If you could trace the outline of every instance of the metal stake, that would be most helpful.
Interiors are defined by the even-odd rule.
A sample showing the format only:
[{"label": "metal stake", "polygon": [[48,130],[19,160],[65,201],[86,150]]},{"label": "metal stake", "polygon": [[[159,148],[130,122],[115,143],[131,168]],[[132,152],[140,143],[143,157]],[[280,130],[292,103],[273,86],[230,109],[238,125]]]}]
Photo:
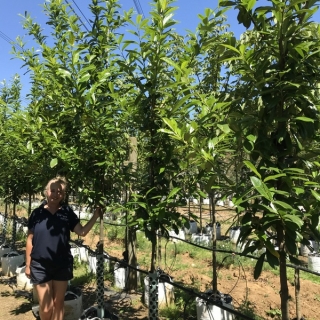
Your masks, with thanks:
[{"label": "metal stake", "polygon": [[158,320],[158,289],[159,277],[158,273],[149,273],[149,320]]}]

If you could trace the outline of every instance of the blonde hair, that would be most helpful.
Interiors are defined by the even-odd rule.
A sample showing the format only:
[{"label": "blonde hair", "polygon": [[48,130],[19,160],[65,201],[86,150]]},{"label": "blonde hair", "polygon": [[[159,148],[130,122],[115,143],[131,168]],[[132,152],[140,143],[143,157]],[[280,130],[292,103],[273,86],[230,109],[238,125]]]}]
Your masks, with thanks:
[{"label": "blonde hair", "polygon": [[46,199],[47,201],[48,199],[48,195],[47,190],[48,192],[49,186],[53,183],[57,183],[61,185],[63,193],[63,200],[61,201],[64,201],[66,193],[67,183],[68,185],[66,178],[61,176],[56,176],[58,177],[53,178],[50,180],[48,182],[43,192]]}]

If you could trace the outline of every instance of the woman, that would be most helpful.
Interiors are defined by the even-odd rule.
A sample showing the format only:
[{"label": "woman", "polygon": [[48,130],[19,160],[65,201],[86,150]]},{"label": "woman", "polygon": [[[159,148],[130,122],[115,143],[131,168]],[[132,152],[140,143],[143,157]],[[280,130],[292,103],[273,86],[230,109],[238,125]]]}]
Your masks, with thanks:
[{"label": "woman", "polygon": [[64,299],[69,280],[73,278],[73,258],[71,254],[69,242],[70,238],[70,231],[74,232],[78,235],[84,237],[91,229],[98,218],[103,215],[100,208],[96,209],[92,217],[85,226],[82,226],[79,219],[70,207],[62,204],[65,197],[65,193],[67,184],[65,178],[57,177],[49,181],[44,191],[45,196],[47,201],[38,208],[33,211],[28,222],[28,234],[26,246],[26,276],[30,278],[36,290],[39,300],[39,313],[41,320],[63,320],[64,314]]}]

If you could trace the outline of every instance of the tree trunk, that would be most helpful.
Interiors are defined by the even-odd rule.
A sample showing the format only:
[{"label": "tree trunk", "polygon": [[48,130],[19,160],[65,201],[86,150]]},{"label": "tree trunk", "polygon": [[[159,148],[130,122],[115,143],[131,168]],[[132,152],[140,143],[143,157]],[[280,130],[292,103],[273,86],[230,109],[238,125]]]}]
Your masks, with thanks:
[{"label": "tree trunk", "polygon": [[199,207],[200,223],[200,234],[202,234],[202,198],[200,195],[199,200]]},{"label": "tree trunk", "polygon": [[158,251],[157,256],[158,264],[160,267],[161,263],[161,257],[162,259],[161,252],[161,232],[162,231],[158,230]]},{"label": "tree trunk", "polygon": [[[127,247],[128,253],[128,263],[136,268],[137,268],[136,246],[136,231],[132,228],[128,228],[128,243]],[[133,269],[129,268],[127,287],[128,290],[137,290],[137,271]]]},{"label": "tree trunk", "polygon": [[14,195],[13,210],[12,231],[12,244],[14,249],[16,245],[16,239],[17,231],[16,226],[17,228],[17,221],[16,210],[16,206],[15,193]]},{"label": "tree trunk", "polygon": [[295,269],[295,290],[296,308],[296,312],[297,320],[300,320],[301,318],[300,301],[300,284],[299,269]]},{"label": "tree trunk", "polygon": [[156,260],[156,256],[157,242],[157,238],[156,231],[153,231],[153,233],[151,241],[152,247],[151,258],[151,262],[150,267],[151,265],[150,273],[154,273],[155,272]]},{"label": "tree trunk", "polygon": [[215,248],[216,250],[216,226],[215,207],[215,194],[210,192],[209,205],[212,209],[212,248],[213,246],[212,257],[213,275],[212,288],[214,293],[217,292],[217,260],[216,253]]},{"label": "tree trunk", "polygon": [[287,274],[286,269],[287,271],[286,262],[286,254],[285,250],[284,233],[283,227],[281,225],[277,227],[277,237],[279,244],[279,252],[280,258],[279,256],[280,270],[280,290],[281,306],[282,320],[290,320],[289,317],[289,294],[287,278]]},{"label": "tree trunk", "polygon": [[32,194],[30,191],[29,195],[28,204],[28,218],[31,214],[32,202]]}]

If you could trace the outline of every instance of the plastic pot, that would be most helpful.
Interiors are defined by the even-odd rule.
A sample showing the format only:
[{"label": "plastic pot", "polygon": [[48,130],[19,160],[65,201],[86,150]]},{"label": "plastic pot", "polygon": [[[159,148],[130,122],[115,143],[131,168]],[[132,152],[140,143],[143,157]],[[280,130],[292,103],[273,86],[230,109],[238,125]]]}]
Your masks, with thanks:
[{"label": "plastic pot", "polygon": [[[197,320],[233,320],[234,318],[233,314],[223,309],[218,306],[206,303],[207,301],[199,297],[196,298],[196,302]],[[231,309],[233,309],[232,304],[232,297],[227,294],[225,295],[218,292],[214,295],[213,299],[215,302]],[[212,296],[212,289],[205,292],[208,297]]]},{"label": "plastic pot", "polygon": [[19,253],[15,251],[11,251],[11,252],[4,254],[1,258],[2,271],[2,275],[9,276],[15,276],[17,268],[24,262],[24,255]]}]

